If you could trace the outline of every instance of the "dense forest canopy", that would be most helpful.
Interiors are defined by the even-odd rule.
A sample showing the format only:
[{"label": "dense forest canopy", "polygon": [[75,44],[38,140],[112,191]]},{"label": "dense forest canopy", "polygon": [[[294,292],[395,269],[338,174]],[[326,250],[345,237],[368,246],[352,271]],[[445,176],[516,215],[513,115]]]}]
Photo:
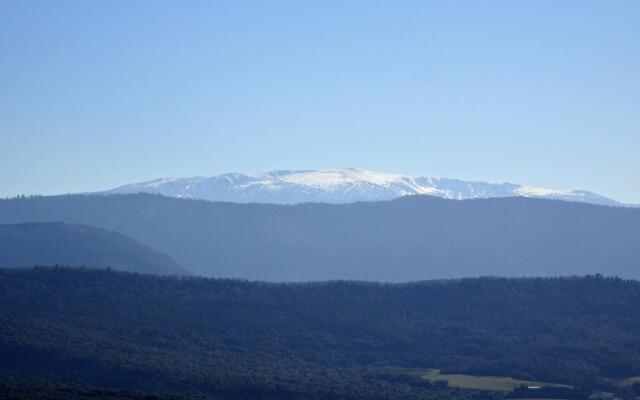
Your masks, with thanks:
[{"label": "dense forest canopy", "polygon": [[503,198],[461,201],[422,196],[411,196],[390,201],[336,205],[324,204],[303,204],[291,206],[221,203],[170,198],[154,195],[127,195],[97,196],[74,195],[0,200],[0,223],[60,221],[101,227],[121,233],[168,255],[190,272],[207,276],[230,277],[274,281],[296,281],[342,279],[355,279],[399,282],[433,278],[448,278],[491,275],[502,276],[550,276],[599,273],[637,279],[640,275],[640,209],[599,206],[559,201],[519,198]]},{"label": "dense forest canopy", "polygon": [[460,393],[411,376],[399,377],[388,373],[389,369],[438,368],[445,372],[503,376],[589,387],[640,373],[640,282],[601,277],[508,279],[488,278],[394,284],[343,282],[280,284],[218,279],[157,277],[112,271],[38,268],[0,270],[0,359],[0,373],[4,379],[51,380],[61,383],[107,387],[122,390],[170,391],[238,398],[274,397],[281,398],[454,398]]}]

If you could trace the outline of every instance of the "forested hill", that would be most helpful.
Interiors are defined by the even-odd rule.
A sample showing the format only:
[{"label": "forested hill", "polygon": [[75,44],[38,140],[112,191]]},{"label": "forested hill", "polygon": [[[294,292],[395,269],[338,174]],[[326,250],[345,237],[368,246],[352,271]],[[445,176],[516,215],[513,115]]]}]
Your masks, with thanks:
[{"label": "forested hill", "polygon": [[23,267],[65,265],[111,268],[126,271],[152,274],[171,275],[182,275],[189,274],[168,256],[117,233],[94,227],[63,223],[27,223],[25,224],[0,225],[0,267]]},{"label": "forested hill", "polygon": [[447,398],[454,393],[417,378],[392,376],[387,368],[437,368],[451,372],[517,377],[589,387],[611,378],[640,375],[640,282],[598,277],[515,279],[488,278],[396,284],[346,282],[275,284],[229,280],[158,277],[106,270],[39,269],[0,270],[0,375],[1,379],[51,380],[60,383],[164,392],[202,393],[232,398]]},{"label": "forested hill", "polygon": [[216,203],[139,194],[135,195],[38,197],[0,200],[0,223],[55,221],[84,224],[114,230],[167,254],[191,272],[207,276],[234,277],[272,281],[296,281],[338,279],[397,281],[490,275],[507,276],[547,276],[600,273],[640,279],[640,209],[599,206],[559,201],[519,198],[504,198],[459,201],[423,196],[410,196],[391,201],[337,205],[321,204],[303,204],[292,206],[253,204]]}]

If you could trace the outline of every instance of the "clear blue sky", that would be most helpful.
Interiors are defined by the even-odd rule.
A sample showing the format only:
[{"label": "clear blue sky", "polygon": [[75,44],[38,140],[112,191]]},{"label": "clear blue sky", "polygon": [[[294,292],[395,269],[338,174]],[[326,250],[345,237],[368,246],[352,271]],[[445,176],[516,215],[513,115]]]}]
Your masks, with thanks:
[{"label": "clear blue sky", "polygon": [[640,203],[640,1],[241,1],[54,1],[0,0],[0,196],[40,193],[47,194],[105,189],[116,185],[165,176],[209,175],[232,171],[357,167],[400,173],[592,190],[622,201]]}]

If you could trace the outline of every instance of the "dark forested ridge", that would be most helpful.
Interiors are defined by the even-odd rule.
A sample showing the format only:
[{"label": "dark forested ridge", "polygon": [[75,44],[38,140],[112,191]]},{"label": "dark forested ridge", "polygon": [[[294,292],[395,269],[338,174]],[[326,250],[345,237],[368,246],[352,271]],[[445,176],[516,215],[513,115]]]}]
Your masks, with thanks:
[{"label": "dark forested ridge", "polygon": [[169,257],[120,234],[99,228],[57,222],[59,223],[31,223],[7,225],[0,225],[0,267],[23,267],[63,265],[84,266],[103,268],[110,268],[132,272],[167,275],[184,275],[188,273]]},{"label": "dark forested ridge", "polygon": [[[125,390],[209,395],[230,398],[460,398],[461,392],[396,372],[405,368],[439,368],[446,372],[503,376],[592,387],[620,378],[640,375],[640,282],[601,277],[508,279],[486,278],[395,284],[344,282],[281,284],[198,278],[157,277],[112,271],[40,268],[0,270],[0,375],[3,380],[52,382]],[[484,395],[465,391],[466,398]]]},{"label": "dark forested ridge", "polygon": [[0,223],[55,221],[86,224],[117,231],[167,254],[188,270],[196,274],[276,281],[351,279],[396,281],[490,275],[505,276],[549,276],[600,273],[640,279],[640,209],[608,207],[558,201],[521,198],[503,198],[461,201],[421,196],[404,197],[393,201],[336,205],[322,204],[304,204],[292,206],[220,203],[141,195],[35,197],[0,200]]}]

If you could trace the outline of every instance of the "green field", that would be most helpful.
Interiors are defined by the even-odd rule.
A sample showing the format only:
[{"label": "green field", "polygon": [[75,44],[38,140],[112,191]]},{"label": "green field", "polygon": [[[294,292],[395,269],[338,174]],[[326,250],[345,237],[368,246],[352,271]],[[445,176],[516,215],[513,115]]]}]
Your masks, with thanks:
[{"label": "green field", "polygon": [[624,379],[617,382],[616,385],[623,387],[627,387],[632,386],[636,384],[640,384],[640,377],[633,377],[625,379]]},{"label": "green field", "polygon": [[386,372],[397,374],[406,374],[414,376],[419,376],[432,382],[441,381],[446,381],[449,387],[477,390],[498,391],[509,392],[523,385],[528,386],[555,387],[573,388],[569,385],[553,383],[534,381],[521,380],[510,377],[482,376],[459,374],[442,374],[440,370],[436,369],[393,368],[386,368]]},{"label": "green field", "polygon": [[468,389],[498,391],[511,391],[523,385],[530,386],[553,387],[564,387],[571,388],[571,386],[567,385],[533,381],[520,380],[509,377],[481,376],[458,374],[441,374],[440,370],[432,369],[427,371],[421,376],[431,381],[446,381],[450,387],[454,387]]}]

